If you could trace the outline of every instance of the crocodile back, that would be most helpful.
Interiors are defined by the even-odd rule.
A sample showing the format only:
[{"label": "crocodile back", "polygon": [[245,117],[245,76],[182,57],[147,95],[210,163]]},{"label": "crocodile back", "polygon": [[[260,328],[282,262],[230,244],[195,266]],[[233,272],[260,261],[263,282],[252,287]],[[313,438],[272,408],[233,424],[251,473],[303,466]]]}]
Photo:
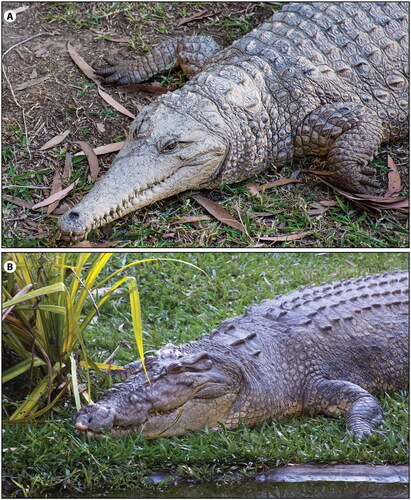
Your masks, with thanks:
[{"label": "crocodile back", "polygon": [[269,20],[220,53],[216,62],[241,63],[241,68],[254,65],[264,72],[266,85],[279,107],[286,106],[292,118],[291,126],[300,121],[309,112],[322,104],[340,101],[351,101],[360,102],[376,112],[384,124],[384,141],[390,140],[405,136],[408,129],[407,113],[408,109],[409,81],[408,53],[409,41],[409,4],[405,2],[369,3],[352,2],[308,3],[303,2],[287,4]]}]

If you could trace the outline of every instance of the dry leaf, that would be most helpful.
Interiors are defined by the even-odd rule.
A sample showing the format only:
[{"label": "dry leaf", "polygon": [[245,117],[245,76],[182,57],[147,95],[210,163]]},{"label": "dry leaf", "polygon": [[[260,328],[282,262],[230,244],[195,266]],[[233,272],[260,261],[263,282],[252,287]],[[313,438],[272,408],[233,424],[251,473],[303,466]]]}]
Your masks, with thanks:
[{"label": "dry leaf", "polygon": [[71,42],[68,42],[67,47],[68,52],[70,56],[74,62],[85,75],[94,82],[98,86],[100,86],[100,82],[95,75],[93,70],[91,66],[86,63],[82,57],[78,53],[71,44]]},{"label": "dry leaf", "polygon": [[49,149],[60,143],[69,135],[70,131],[71,130],[66,130],[66,131],[62,133],[57,135],[48,141],[42,146],[38,150],[41,151]]},{"label": "dry leaf", "polygon": [[[398,203],[405,201],[408,201],[404,198],[394,197],[382,197],[370,195],[357,194],[353,194],[345,191],[337,187],[325,180],[318,176],[317,180],[325,184],[344,197],[349,200],[364,211],[380,210],[385,209],[395,208]],[[399,205],[402,207],[403,205]]]},{"label": "dry leaf", "polygon": [[292,241],[304,238],[310,234],[310,230],[305,232],[296,233],[292,234],[283,236],[272,237],[268,236],[264,237],[259,237],[259,240],[269,241],[273,242],[277,242]]},{"label": "dry leaf", "polygon": [[32,209],[41,208],[41,207],[49,205],[57,200],[60,200],[66,196],[75,186],[79,181],[79,179],[75,181],[66,188],[63,190],[59,192],[32,206]]},{"label": "dry leaf", "polygon": [[176,220],[171,222],[171,224],[176,224],[193,223],[201,221],[206,221],[210,220],[210,217],[206,216],[198,216],[200,217],[192,216],[184,216],[186,217],[182,217]]},{"label": "dry leaf", "polygon": [[97,123],[96,125],[97,129],[100,133],[104,133],[106,131],[105,127],[103,123]]},{"label": "dry leaf", "polygon": [[133,119],[135,119],[135,115],[126,109],[124,106],[117,102],[117,101],[104,91],[102,90],[100,86],[98,88],[98,92],[103,99],[110,105],[116,109],[116,110],[125,115]]},{"label": "dry leaf", "polygon": [[[123,146],[125,141],[121,141],[121,142],[112,143],[94,148],[93,147],[93,152],[97,155],[107,154],[109,153],[116,152],[122,149]],[[75,153],[74,156],[84,155],[85,153],[82,151]]]},{"label": "dry leaf", "polygon": [[395,163],[389,154],[387,156],[387,165],[390,170],[388,177],[388,189],[386,193],[385,192],[385,197],[389,197],[399,193],[402,190],[401,179]]},{"label": "dry leaf", "polygon": [[64,180],[68,180],[71,176],[72,172],[72,155],[69,151],[68,153],[67,151],[65,159],[65,163],[62,176]]},{"label": "dry leaf", "polygon": [[46,53],[48,49],[44,47],[39,49],[34,53],[36,58],[42,57],[41,56],[45,53]]},{"label": "dry leaf", "polygon": [[34,204],[33,202],[29,202],[23,199],[4,194],[3,193],[2,198],[2,199],[17,206],[30,209],[32,208]]},{"label": "dry leaf", "polygon": [[75,141],[75,143],[79,145],[82,149],[82,150],[87,156],[90,169],[90,183],[94,184],[98,178],[99,170],[99,166],[98,159],[92,148],[88,144],[83,141]]},{"label": "dry leaf", "polygon": [[26,10],[30,8],[27,6],[21,6],[23,7],[19,7],[15,9],[13,9],[16,14],[18,14],[25,11]]},{"label": "dry leaf", "polygon": [[254,183],[247,183],[246,186],[250,192],[252,196],[257,196],[261,197],[261,195],[258,189],[258,186]]},{"label": "dry leaf", "polygon": [[264,217],[273,216],[273,213],[271,212],[248,212],[247,215],[248,218],[251,219],[259,217]]},{"label": "dry leaf", "polygon": [[[56,169],[53,180],[51,189],[50,196],[55,194],[62,190],[62,177],[58,169]],[[56,201],[50,204],[47,209],[46,214],[49,215],[56,209],[58,205],[60,200],[56,200]]]},{"label": "dry leaf", "polygon": [[28,81],[22,83],[14,87],[15,90],[20,91],[34,86],[40,84],[49,79],[49,77],[47,76],[36,79],[31,79]]},{"label": "dry leaf", "polygon": [[133,40],[132,39],[131,37],[113,38],[111,37],[102,37],[106,40],[116,43],[128,43]]},{"label": "dry leaf", "polygon": [[243,224],[239,222],[224,208],[220,204],[210,200],[198,194],[190,195],[211,214],[221,222],[232,227],[241,231],[246,234],[246,230]]},{"label": "dry leaf", "polygon": [[221,10],[216,12],[211,12],[211,13],[207,10],[203,10],[199,12],[194,14],[193,15],[182,19],[178,22],[177,27],[181,27],[180,26],[188,23],[194,20],[198,20],[209,17],[213,16],[221,12]]},{"label": "dry leaf", "polygon": [[315,202],[311,203],[308,207],[307,213],[310,215],[316,215],[321,214],[327,211],[329,207],[339,206],[338,202],[334,201],[333,201],[323,200],[325,201]]}]

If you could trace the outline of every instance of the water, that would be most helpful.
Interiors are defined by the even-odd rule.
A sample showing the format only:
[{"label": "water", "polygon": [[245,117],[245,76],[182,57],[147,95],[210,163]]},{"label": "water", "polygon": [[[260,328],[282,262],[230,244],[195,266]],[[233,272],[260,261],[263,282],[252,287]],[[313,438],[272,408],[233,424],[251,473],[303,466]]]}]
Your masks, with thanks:
[{"label": "water", "polygon": [[[93,492],[92,498],[249,498],[409,498],[409,469],[405,466],[385,466],[347,465],[325,466],[296,465],[274,468],[249,480],[237,482],[233,484],[215,483],[203,483],[187,482],[179,484],[174,484],[175,480],[166,473],[159,472],[150,476],[153,483],[152,487],[142,489],[101,492]],[[75,494],[70,497],[75,498]]]}]

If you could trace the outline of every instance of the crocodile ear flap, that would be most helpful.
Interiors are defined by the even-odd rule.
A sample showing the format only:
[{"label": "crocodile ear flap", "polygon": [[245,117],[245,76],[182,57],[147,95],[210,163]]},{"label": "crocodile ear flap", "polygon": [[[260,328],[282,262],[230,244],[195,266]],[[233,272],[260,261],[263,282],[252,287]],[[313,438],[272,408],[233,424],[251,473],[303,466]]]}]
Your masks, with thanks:
[{"label": "crocodile ear flap", "polygon": [[167,374],[175,374],[185,372],[197,372],[209,370],[212,366],[213,363],[206,351],[202,351],[202,352],[180,358],[178,361],[174,361],[170,363],[167,367]]}]

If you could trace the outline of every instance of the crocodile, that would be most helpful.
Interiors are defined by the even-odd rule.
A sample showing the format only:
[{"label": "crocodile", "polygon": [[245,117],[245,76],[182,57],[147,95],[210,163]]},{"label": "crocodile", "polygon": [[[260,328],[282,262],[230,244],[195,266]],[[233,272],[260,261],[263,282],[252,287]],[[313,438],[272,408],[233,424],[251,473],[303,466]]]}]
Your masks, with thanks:
[{"label": "crocodile", "polygon": [[99,71],[106,83],[135,83],[148,78],[159,70],[179,65],[192,77],[181,89],[164,94],[142,110],[132,124],[127,140],[107,173],[78,204],[59,218],[60,237],[67,240],[85,238],[90,231],[149,204],[188,190],[216,188],[224,183],[240,182],[270,167],[282,167],[296,158],[311,156],[324,157],[327,180],[351,192],[366,193],[379,188],[374,169],[368,165],[382,144],[408,136],[409,55],[409,6],[407,2],[317,2],[287,3],[266,22],[222,50],[208,38],[183,37],[173,42],[165,42],[151,54],[130,65],[121,61]]},{"label": "crocodile", "polygon": [[236,428],[242,422],[251,427],[264,421],[280,420],[293,415],[322,413],[333,417],[345,414],[348,427],[357,440],[371,435],[381,425],[383,416],[380,404],[372,394],[408,388],[409,279],[407,270],[346,280],[301,289],[263,301],[258,305],[249,307],[244,315],[225,320],[209,334],[203,334],[199,340],[180,345],[167,344],[154,354],[144,359],[148,377],[140,360],[125,366],[125,380],[106,391],[98,402],[85,406],[73,417],[76,429],[94,436],[107,432],[115,438],[131,432],[141,432],[147,437],[179,435],[189,430]]}]

